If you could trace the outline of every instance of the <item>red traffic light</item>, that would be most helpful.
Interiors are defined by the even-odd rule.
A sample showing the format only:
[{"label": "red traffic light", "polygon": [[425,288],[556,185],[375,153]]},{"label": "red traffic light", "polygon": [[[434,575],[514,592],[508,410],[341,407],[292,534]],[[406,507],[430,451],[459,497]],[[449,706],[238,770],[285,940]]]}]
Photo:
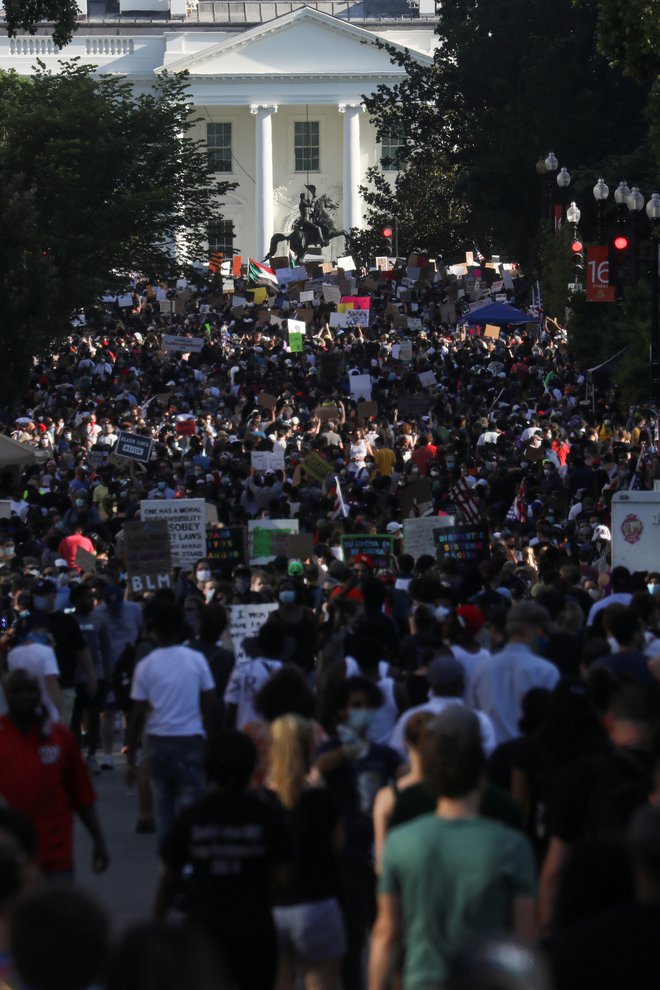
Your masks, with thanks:
[{"label": "red traffic light", "polygon": [[391,227],[387,226],[382,229],[382,233],[383,237],[387,238],[391,238],[393,234],[393,231]]},{"label": "red traffic light", "polygon": [[582,251],[583,247],[582,241],[577,240],[571,241],[571,251],[576,254]]},{"label": "red traffic light", "polygon": [[627,249],[629,245],[629,238],[623,235],[619,235],[614,238],[613,243],[615,249],[619,251],[623,251]]}]

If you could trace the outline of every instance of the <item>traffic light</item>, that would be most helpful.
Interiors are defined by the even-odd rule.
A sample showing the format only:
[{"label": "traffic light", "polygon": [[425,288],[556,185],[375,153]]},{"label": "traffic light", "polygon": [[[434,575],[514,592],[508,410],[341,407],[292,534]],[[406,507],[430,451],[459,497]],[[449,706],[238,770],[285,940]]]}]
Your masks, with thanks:
[{"label": "traffic light", "polygon": [[635,234],[634,230],[627,230],[617,229],[610,235],[608,255],[609,261],[609,285],[618,287],[635,285],[637,278],[637,247]]},{"label": "traffic light", "polygon": [[[573,261],[574,273],[582,275],[584,272],[584,246],[582,241],[577,238],[574,238],[570,245]],[[577,277],[575,281],[581,281]]]},{"label": "traffic light", "polygon": [[383,253],[386,256],[391,256],[393,252],[393,226],[387,224],[382,227],[381,232],[384,244]]}]

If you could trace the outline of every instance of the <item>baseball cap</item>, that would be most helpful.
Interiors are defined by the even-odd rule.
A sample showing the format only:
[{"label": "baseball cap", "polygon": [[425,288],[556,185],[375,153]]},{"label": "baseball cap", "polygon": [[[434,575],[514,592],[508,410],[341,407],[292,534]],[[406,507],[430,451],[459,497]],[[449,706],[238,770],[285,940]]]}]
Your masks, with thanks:
[{"label": "baseball cap", "polygon": [[403,527],[401,523],[395,521],[389,522],[386,527],[386,532],[390,534],[394,534],[400,532]]},{"label": "baseball cap", "polygon": [[454,684],[464,677],[464,669],[461,663],[453,657],[449,656],[444,656],[435,658],[428,667],[426,676],[428,682],[431,687],[440,687]]},{"label": "baseball cap", "polygon": [[468,604],[459,606],[456,610],[456,615],[460,624],[465,630],[469,636],[473,637],[480,631],[484,624],[484,616],[481,610],[478,606]]}]

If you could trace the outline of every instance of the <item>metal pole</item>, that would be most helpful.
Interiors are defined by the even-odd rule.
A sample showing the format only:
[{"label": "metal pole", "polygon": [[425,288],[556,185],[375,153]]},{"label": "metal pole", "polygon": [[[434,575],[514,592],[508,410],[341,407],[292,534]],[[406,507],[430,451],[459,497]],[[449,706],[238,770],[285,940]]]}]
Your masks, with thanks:
[{"label": "metal pole", "polygon": [[651,241],[651,372],[651,398],[656,403],[660,403],[660,314],[659,309],[660,297],[659,252],[660,245],[657,239],[652,236]]},{"label": "metal pole", "polygon": [[395,259],[399,257],[398,244],[398,221],[396,216],[393,216],[394,246]]}]

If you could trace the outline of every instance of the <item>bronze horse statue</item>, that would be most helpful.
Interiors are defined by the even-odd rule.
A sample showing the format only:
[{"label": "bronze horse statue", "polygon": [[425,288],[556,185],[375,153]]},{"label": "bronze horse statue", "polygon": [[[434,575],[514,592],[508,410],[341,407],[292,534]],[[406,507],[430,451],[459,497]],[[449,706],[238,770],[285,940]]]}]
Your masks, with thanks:
[{"label": "bronze horse statue", "polygon": [[[269,250],[263,262],[270,261],[280,243],[286,241],[296,258],[297,264],[301,264],[307,251],[312,247],[323,248],[328,246],[331,239],[341,236],[348,237],[348,231],[336,228],[331,213],[338,207],[325,193],[316,199],[314,190],[310,199],[306,199],[302,193],[300,207],[301,217],[294,223],[292,231],[288,235],[281,232],[275,233],[271,238]],[[307,187],[312,191],[315,187]]]}]

